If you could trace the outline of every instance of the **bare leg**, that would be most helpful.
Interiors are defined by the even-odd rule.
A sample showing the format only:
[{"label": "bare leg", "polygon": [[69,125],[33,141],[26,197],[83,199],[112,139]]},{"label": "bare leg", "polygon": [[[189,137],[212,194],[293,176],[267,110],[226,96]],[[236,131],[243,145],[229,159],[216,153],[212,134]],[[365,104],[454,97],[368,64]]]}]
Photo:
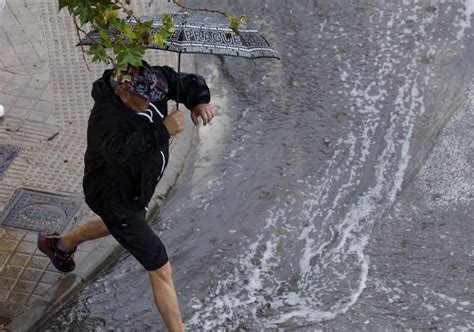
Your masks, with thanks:
[{"label": "bare leg", "polygon": [[172,271],[170,262],[168,262],[161,268],[153,271],[149,271],[150,280],[154,295],[156,305],[169,331],[173,332],[176,331],[184,331],[184,329],[180,313],[178,301],[172,277]]},{"label": "bare leg", "polygon": [[100,216],[93,216],[84,223],[68,232],[60,236],[61,246],[67,251],[72,250],[73,248],[86,241],[95,239],[103,237],[109,235],[110,233],[102,220]]}]

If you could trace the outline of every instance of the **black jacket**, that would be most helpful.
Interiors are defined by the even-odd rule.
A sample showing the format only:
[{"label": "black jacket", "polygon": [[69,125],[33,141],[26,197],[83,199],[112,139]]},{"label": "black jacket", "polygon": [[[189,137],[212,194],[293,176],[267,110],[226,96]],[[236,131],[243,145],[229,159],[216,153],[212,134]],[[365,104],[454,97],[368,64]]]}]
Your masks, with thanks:
[{"label": "black jacket", "polygon": [[[101,78],[93,83],[92,93],[95,103],[89,118],[87,134],[87,149],[85,155],[85,171],[83,181],[83,186],[86,202],[93,211],[103,217],[118,219],[124,219],[145,208],[149,202],[168,162],[169,144],[169,134],[163,123],[163,118],[167,116],[167,100],[176,98],[176,88],[178,80],[178,75],[171,67],[152,67],[161,81],[161,86],[166,95],[160,100],[150,101],[157,108],[150,106],[146,115],[137,113],[127,108],[113,91],[109,82],[111,70],[106,70]],[[180,100],[189,110],[200,103],[208,103],[210,99],[210,92],[204,80],[201,76],[190,74],[181,74],[181,85]]]}]

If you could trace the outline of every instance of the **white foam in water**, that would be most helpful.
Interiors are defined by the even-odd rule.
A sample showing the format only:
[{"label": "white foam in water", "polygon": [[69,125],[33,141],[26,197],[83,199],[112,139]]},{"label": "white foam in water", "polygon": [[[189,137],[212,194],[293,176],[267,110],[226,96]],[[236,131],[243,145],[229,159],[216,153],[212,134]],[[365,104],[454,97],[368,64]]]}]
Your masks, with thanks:
[{"label": "white foam in water", "polygon": [[463,38],[465,33],[465,30],[471,28],[471,22],[472,16],[474,13],[474,0],[463,0],[464,9],[463,13],[464,19],[460,21],[457,25],[462,29],[459,31],[457,36],[458,40]]},{"label": "white foam in water", "polygon": [[[247,250],[233,260],[235,269],[218,280],[216,289],[202,308],[196,311],[186,325],[191,329],[237,328],[240,321],[257,328],[274,328],[293,320],[299,325],[319,322],[332,319],[346,312],[356,303],[366,286],[371,259],[364,253],[370,239],[370,233],[373,225],[393,202],[401,186],[410,157],[410,142],[417,116],[424,112],[422,87],[418,86],[419,81],[426,82],[419,72],[418,60],[425,49],[418,41],[417,47],[407,55],[406,50],[391,43],[395,37],[385,34],[385,40],[380,51],[381,56],[374,65],[378,72],[373,82],[364,83],[364,73],[355,72],[349,61],[339,68],[347,95],[352,97],[353,112],[362,114],[363,123],[351,124],[347,134],[336,142],[334,157],[325,164],[325,176],[316,180],[310,177],[299,182],[306,197],[301,210],[298,200],[293,198],[270,209],[264,227],[257,232],[256,241],[248,244]],[[389,96],[389,87],[392,91],[399,86],[395,109],[387,116],[382,102]],[[373,169],[373,183],[360,194],[358,186],[368,167]],[[387,80],[387,75],[397,75],[395,66],[400,56],[408,64],[396,79]],[[401,16],[408,17],[400,8],[398,15],[392,15],[387,25],[389,33]],[[279,269],[283,265],[292,267],[296,281],[289,280]],[[384,133],[384,150],[379,152],[380,140],[378,133],[381,129]],[[359,198],[344,210],[340,205],[355,196]],[[406,10],[418,11],[419,7],[407,6]],[[368,164],[369,160],[375,160],[376,165]],[[288,213],[293,210],[300,212],[295,215]],[[335,188],[339,188],[336,193],[329,193]],[[347,211],[341,216],[335,212]],[[471,8],[474,14],[474,0]]]}]

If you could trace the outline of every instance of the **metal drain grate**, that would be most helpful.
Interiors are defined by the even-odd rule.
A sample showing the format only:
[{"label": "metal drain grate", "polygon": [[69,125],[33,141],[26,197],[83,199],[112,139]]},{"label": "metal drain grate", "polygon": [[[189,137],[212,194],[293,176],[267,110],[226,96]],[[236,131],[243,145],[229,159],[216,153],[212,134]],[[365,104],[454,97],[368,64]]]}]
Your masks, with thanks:
[{"label": "metal drain grate", "polygon": [[0,224],[28,230],[38,231],[45,230],[61,232],[65,229],[79,209],[81,205],[81,200],[49,193],[24,189],[20,189],[15,194],[0,220]]},{"label": "metal drain grate", "polygon": [[0,145],[0,177],[2,177],[5,172],[17,154],[19,150],[19,148],[11,145]]}]

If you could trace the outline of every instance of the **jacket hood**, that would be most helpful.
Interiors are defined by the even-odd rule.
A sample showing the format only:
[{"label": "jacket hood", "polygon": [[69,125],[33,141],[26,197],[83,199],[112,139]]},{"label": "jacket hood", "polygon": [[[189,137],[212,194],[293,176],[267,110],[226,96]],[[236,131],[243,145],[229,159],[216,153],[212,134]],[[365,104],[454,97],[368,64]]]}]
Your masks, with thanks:
[{"label": "jacket hood", "polygon": [[91,95],[95,102],[104,102],[117,100],[118,96],[114,92],[110,84],[110,78],[112,74],[112,70],[110,69],[104,71],[102,77],[95,81],[92,88]]}]

